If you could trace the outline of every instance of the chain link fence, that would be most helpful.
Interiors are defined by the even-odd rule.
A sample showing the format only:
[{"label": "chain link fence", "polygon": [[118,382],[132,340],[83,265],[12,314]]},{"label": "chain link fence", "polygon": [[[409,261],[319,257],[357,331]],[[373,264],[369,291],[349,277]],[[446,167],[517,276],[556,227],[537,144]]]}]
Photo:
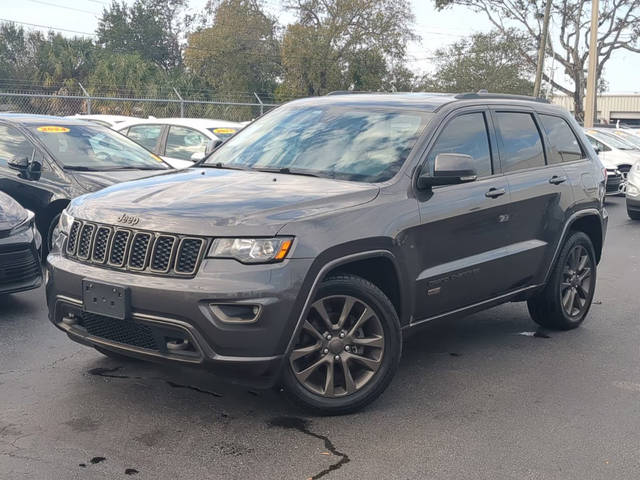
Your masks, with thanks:
[{"label": "chain link fence", "polygon": [[278,105],[271,103],[262,103],[256,94],[256,102],[237,102],[206,100],[193,100],[180,97],[176,98],[142,98],[107,96],[71,95],[5,91],[0,93],[0,112],[9,112],[63,116],[79,114],[100,114],[123,115],[144,118],[152,116],[160,118],[167,117],[212,118],[233,121],[249,121],[265,113]]}]

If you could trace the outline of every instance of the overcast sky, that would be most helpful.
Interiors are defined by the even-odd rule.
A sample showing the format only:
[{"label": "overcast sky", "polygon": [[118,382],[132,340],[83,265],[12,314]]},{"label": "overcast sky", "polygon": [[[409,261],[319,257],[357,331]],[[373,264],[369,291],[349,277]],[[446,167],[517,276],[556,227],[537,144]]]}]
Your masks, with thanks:
[{"label": "overcast sky", "polygon": [[[422,73],[430,71],[430,62],[428,58],[435,50],[471,33],[490,30],[489,23],[482,14],[458,7],[438,13],[433,7],[433,2],[429,0],[412,0],[416,19],[415,30],[422,38],[421,42],[415,42],[409,45],[408,51],[410,66],[416,72]],[[91,33],[95,30],[101,10],[111,2],[104,0],[0,0],[0,18],[64,29]],[[605,77],[609,84],[609,93],[640,92],[639,78],[640,68],[640,54],[623,51],[617,51],[605,67]],[[266,0],[267,9],[285,23],[292,18],[290,14],[284,14],[277,0]],[[201,10],[207,0],[190,0],[191,10]],[[563,73],[556,68],[556,79],[562,79]],[[552,23],[552,34],[557,27]],[[74,35],[71,33],[60,32],[66,35]]]}]

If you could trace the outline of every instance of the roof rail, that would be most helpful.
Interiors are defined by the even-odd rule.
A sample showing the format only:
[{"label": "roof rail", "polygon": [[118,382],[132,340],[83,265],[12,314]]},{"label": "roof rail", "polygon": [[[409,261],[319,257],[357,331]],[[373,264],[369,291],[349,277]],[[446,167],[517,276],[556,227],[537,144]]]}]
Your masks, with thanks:
[{"label": "roof rail", "polygon": [[510,94],[506,94],[488,93],[487,90],[481,90],[476,93],[464,93],[456,95],[454,98],[459,99],[508,99],[528,101],[532,101],[542,103],[550,103],[547,99],[540,97],[527,96],[523,95]]},{"label": "roof rail", "polygon": [[333,91],[326,94],[326,96],[344,95],[355,94],[374,94],[387,93],[389,92],[369,91],[356,91],[344,90],[341,90],[337,91]]}]

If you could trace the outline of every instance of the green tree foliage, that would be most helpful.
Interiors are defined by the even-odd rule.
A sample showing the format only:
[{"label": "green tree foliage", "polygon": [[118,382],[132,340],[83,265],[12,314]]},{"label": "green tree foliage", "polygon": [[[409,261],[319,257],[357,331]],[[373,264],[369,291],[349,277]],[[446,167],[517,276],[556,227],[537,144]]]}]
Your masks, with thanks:
[{"label": "green tree foliage", "polygon": [[521,38],[514,34],[506,38],[496,31],[486,34],[476,34],[461,40],[444,49],[440,49],[435,52],[435,62],[437,66],[435,73],[424,78],[421,86],[422,90],[431,91],[456,93],[465,92],[474,92],[482,89],[486,89],[491,92],[530,95],[533,87],[531,79],[535,73],[531,65],[524,64],[518,50],[526,40]]},{"label": "green tree foliage", "polygon": [[297,14],[297,22],[287,27],[282,44],[283,81],[279,89],[280,96],[320,95],[332,90],[350,89],[375,90],[382,88],[394,64],[402,63],[406,53],[406,43],[415,37],[411,29],[413,16],[409,2],[405,0],[290,0],[287,6]]},{"label": "green tree foliage", "polygon": [[227,95],[237,92],[273,92],[277,78],[280,73],[280,48],[276,32],[276,20],[265,13],[258,0],[222,0],[214,8],[214,14],[209,26],[204,27],[189,36],[185,56],[185,63],[192,73],[204,79],[217,93]]},{"label": "green tree foliage", "polygon": [[182,63],[182,55],[180,43],[180,32],[185,28],[185,24],[188,20],[182,13],[186,5],[186,0],[135,0],[131,6],[114,0],[109,8],[105,8],[100,19],[97,31],[99,45],[110,52],[122,54],[137,53],[142,58],[152,62],[166,71],[179,67]]},{"label": "green tree foliage", "polygon": [[78,82],[84,82],[95,66],[95,49],[92,40],[77,37],[69,38],[50,32],[46,38],[40,37],[32,41],[35,45],[35,67],[36,73],[33,80],[46,86],[62,84],[75,87]]}]

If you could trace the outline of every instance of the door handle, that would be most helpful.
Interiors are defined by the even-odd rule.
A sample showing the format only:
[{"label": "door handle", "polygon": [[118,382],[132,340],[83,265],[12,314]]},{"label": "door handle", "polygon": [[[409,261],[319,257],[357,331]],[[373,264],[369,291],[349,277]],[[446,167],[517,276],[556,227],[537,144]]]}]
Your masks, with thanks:
[{"label": "door handle", "polygon": [[503,188],[499,188],[491,187],[485,194],[486,197],[491,198],[496,198],[501,196],[505,194],[507,191]]},{"label": "door handle", "polygon": [[567,177],[563,175],[563,176],[554,175],[549,179],[549,183],[556,185],[566,182],[568,179]]}]

